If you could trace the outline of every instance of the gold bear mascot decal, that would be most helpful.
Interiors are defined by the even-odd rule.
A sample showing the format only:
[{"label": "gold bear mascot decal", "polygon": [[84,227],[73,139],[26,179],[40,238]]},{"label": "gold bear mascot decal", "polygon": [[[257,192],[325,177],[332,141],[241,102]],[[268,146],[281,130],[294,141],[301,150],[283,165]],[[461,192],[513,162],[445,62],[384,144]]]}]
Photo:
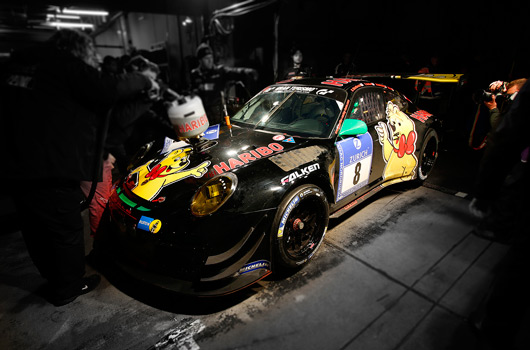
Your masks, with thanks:
[{"label": "gold bear mascot decal", "polygon": [[403,181],[413,179],[415,175],[415,170],[418,162],[415,155],[417,135],[414,122],[404,113],[393,102],[389,101],[386,108],[387,123],[380,122],[375,127],[379,137],[379,142],[382,146],[383,156],[386,164],[383,177],[386,180],[398,178]]},{"label": "gold bear mascot decal", "polygon": [[207,172],[207,168],[210,164],[210,161],[206,161],[194,168],[190,169],[186,169],[190,163],[189,156],[192,151],[191,147],[176,149],[166,154],[160,161],[152,160],[132,171],[128,177],[126,183],[128,188],[135,194],[144,199],[151,201],[158,195],[163,188],[185,178],[192,176],[196,178],[200,178]]}]

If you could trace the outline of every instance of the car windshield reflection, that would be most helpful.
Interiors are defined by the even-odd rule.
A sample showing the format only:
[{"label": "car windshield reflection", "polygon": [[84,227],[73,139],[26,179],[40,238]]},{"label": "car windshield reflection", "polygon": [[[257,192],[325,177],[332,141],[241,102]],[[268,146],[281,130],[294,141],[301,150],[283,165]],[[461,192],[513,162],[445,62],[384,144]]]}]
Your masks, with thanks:
[{"label": "car windshield reflection", "polygon": [[230,119],[237,124],[258,129],[308,137],[328,137],[339,116],[341,111],[340,107],[341,103],[336,100],[322,96],[297,92],[268,92],[260,94],[250,101]]}]

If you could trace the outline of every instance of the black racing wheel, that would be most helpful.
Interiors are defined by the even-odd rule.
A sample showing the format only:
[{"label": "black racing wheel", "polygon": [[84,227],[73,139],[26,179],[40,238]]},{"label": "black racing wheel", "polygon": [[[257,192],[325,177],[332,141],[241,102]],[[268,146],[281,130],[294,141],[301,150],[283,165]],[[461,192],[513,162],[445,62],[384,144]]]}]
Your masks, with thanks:
[{"label": "black racing wheel", "polygon": [[296,188],[287,195],[282,201],[277,212],[272,226],[273,256],[273,263],[279,271],[292,270],[302,266],[309,261],[319,247],[323,239],[327,229],[329,218],[329,206],[324,192],[318,187],[314,185],[303,185]]},{"label": "black racing wheel", "polygon": [[438,156],[438,147],[439,141],[438,136],[435,130],[429,129],[426,134],[423,142],[420,154],[419,164],[417,172],[417,180],[421,182],[427,179],[433,168],[435,163]]}]

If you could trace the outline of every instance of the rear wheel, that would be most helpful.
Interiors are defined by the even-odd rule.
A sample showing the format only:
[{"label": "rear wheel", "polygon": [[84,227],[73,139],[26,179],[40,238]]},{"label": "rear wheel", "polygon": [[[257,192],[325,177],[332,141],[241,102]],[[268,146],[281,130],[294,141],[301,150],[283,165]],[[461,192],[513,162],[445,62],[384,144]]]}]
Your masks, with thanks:
[{"label": "rear wheel", "polygon": [[438,156],[438,147],[439,141],[437,133],[434,129],[429,129],[426,134],[421,149],[417,177],[418,181],[422,182],[427,179],[431,172]]},{"label": "rear wheel", "polygon": [[285,197],[279,207],[274,220],[272,228],[273,252],[273,261],[276,267],[281,271],[286,271],[298,268],[308,262],[320,246],[327,229],[329,218],[329,206],[324,192],[318,187],[314,185],[303,185],[295,189]]}]

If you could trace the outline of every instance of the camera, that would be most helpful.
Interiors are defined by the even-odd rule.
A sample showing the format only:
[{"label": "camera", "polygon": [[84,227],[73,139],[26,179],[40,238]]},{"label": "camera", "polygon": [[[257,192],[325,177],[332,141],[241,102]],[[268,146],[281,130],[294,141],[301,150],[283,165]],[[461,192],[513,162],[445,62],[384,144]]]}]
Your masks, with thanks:
[{"label": "camera", "polygon": [[492,92],[488,91],[481,89],[480,89],[474,92],[472,96],[473,101],[477,104],[481,104],[484,102],[490,102],[493,100],[493,96],[495,96],[495,100],[496,99],[502,95],[506,88],[506,83],[502,83],[497,89],[490,91]]},{"label": "camera", "polygon": [[494,93],[480,89],[480,90],[475,91],[472,96],[473,100],[476,104],[481,104],[484,102],[489,102],[493,100],[493,95],[497,96],[498,94],[499,93]]}]

